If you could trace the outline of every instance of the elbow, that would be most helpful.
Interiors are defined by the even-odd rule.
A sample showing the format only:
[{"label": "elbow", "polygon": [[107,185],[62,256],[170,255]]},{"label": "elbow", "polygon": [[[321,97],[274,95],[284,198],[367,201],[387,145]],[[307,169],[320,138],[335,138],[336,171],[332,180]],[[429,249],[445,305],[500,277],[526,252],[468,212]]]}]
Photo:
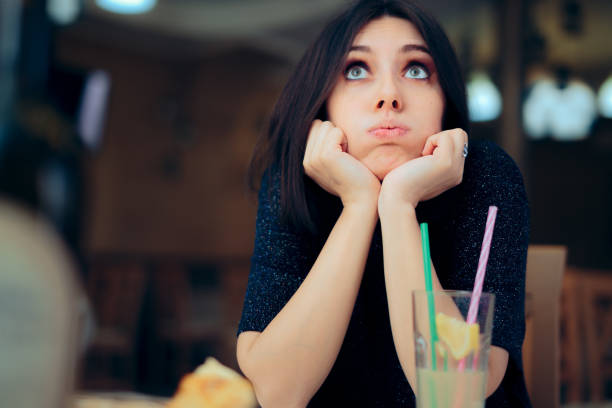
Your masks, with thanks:
[{"label": "elbow", "polygon": [[238,360],[239,366],[247,378],[252,384],[257,402],[264,408],[305,408],[311,398],[305,396],[291,379],[286,376],[273,375],[274,369],[270,367],[257,367],[252,363],[249,355],[242,355]]},{"label": "elbow", "polygon": [[495,392],[500,385],[505,375],[509,361],[509,355],[507,351],[501,348],[492,345],[488,363],[488,372],[486,386],[485,398],[487,398]]},{"label": "elbow", "polygon": [[[262,408],[304,408],[307,406],[309,399],[302,398],[296,389],[278,378],[274,378],[271,376],[264,381],[257,381],[257,379],[250,379],[254,388],[256,399]],[[293,390],[290,392],[287,390]]]},{"label": "elbow", "polygon": [[[280,390],[278,386],[274,387],[254,387],[257,400],[262,408],[305,408],[307,405],[307,401],[305,402],[294,394],[296,393],[287,393],[286,390]],[[288,395],[293,394],[295,395]]]}]

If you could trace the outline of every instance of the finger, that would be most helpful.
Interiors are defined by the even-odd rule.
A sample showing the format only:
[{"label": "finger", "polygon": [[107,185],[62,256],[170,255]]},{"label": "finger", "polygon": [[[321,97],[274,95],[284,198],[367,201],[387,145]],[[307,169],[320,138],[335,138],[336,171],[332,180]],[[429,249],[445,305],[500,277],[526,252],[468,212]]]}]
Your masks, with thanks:
[{"label": "finger", "polygon": [[440,139],[446,131],[442,131],[434,134],[430,136],[426,139],[426,142],[422,152],[422,155],[432,155],[435,149],[438,147]]},{"label": "finger", "polygon": [[455,150],[460,157],[465,158],[464,151],[465,146],[468,144],[468,138],[467,133],[462,129],[458,128],[453,130],[453,139],[455,146]]},{"label": "finger", "polygon": [[313,149],[313,157],[320,157],[324,147],[324,143],[330,130],[332,126],[331,122],[327,121],[323,121],[325,122],[321,122],[320,126],[316,134],[316,138],[314,142]]},{"label": "finger", "polygon": [[446,130],[435,134],[429,137],[426,142],[421,155],[431,155],[437,148],[441,148],[442,151],[451,154],[454,152],[462,152],[464,144],[467,139],[467,134],[461,129],[457,128],[457,129]]},{"label": "finger", "polygon": [[322,122],[316,118],[313,122],[310,128],[306,144],[305,152],[304,157],[304,163],[310,163],[313,156],[313,150],[316,143],[317,135]]},{"label": "finger", "polygon": [[336,127],[331,127],[325,137],[326,138],[322,142],[322,147],[326,152],[331,150],[339,152],[344,152],[343,145],[346,145],[346,138],[344,132],[340,128]]},{"label": "finger", "polygon": [[425,146],[423,150],[423,155],[433,155],[434,152],[439,153],[443,152],[447,153],[449,150],[453,150],[452,142],[453,141],[449,140],[450,136],[449,131],[443,131],[430,136],[426,141]]},{"label": "finger", "polygon": [[317,148],[318,149],[317,154],[323,156],[328,157],[329,154],[339,153],[343,152],[343,144],[346,144],[344,132],[340,128],[336,127],[329,121],[328,124],[321,133]]},{"label": "finger", "polygon": [[437,139],[438,133],[427,138],[423,149],[421,155],[423,156],[432,155],[434,150],[437,145]]}]

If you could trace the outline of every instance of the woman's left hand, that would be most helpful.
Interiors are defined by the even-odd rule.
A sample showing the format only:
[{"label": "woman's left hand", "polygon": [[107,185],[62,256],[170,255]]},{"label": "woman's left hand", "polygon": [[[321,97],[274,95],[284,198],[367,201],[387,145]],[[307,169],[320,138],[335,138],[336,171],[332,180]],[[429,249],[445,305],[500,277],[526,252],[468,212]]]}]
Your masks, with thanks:
[{"label": "woman's left hand", "polygon": [[379,198],[379,214],[387,204],[409,205],[415,208],[420,201],[424,201],[435,197],[447,190],[461,183],[462,179],[465,160],[463,155],[464,145],[468,140],[466,132],[459,128],[439,132],[427,138],[421,157],[409,161],[399,166],[387,174],[383,181]]}]

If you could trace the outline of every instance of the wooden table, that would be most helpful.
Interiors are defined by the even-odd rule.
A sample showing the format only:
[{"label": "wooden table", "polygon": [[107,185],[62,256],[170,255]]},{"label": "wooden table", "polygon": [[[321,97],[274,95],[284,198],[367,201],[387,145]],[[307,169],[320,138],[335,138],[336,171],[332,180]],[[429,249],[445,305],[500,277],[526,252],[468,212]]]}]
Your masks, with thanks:
[{"label": "wooden table", "polygon": [[69,408],[163,408],[169,399],[142,394],[127,392],[120,392],[94,393],[82,392],[74,395],[72,402]]}]

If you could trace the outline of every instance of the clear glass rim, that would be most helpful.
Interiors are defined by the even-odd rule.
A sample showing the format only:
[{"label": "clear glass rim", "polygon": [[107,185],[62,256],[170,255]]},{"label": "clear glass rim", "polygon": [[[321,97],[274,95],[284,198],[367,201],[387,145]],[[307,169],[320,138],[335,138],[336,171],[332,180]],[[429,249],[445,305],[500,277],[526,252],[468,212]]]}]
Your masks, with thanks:
[{"label": "clear glass rim", "polygon": [[[424,296],[428,293],[432,293],[434,296],[439,295],[443,295],[457,297],[462,297],[471,298],[472,294],[472,291],[462,290],[454,290],[450,289],[438,290],[434,290],[430,292],[424,289],[417,289],[412,291],[413,296]],[[480,298],[486,297],[490,297],[494,298],[495,294],[490,292],[486,292],[482,291]]]}]

